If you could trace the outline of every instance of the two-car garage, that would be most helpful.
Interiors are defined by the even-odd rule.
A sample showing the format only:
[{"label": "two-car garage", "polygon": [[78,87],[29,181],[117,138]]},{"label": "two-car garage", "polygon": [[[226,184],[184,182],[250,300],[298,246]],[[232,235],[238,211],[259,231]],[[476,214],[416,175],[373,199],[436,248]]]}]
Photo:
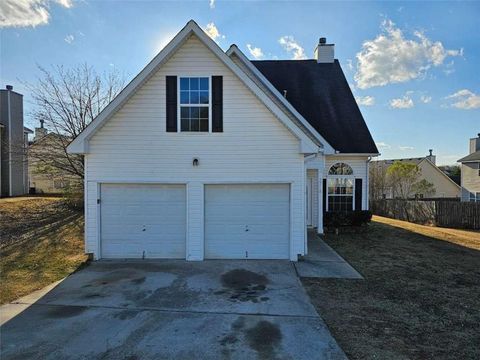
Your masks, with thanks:
[{"label": "two-car garage", "polygon": [[[100,189],[100,246],[102,258],[170,258],[185,259],[187,251],[188,206],[187,195],[187,186],[183,184],[101,184]],[[290,252],[290,184],[213,184],[204,186],[204,237],[204,259],[288,259]]]}]

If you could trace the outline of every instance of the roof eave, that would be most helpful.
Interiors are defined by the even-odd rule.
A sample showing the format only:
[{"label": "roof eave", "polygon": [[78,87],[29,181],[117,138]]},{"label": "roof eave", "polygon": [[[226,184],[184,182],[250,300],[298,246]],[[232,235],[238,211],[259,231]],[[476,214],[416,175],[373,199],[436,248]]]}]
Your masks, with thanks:
[{"label": "roof eave", "polygon": [[319,134],[317,130],[313,128],[310,124],[285,98],[261,72],[256,68],[239,48],[236,44],[232,44],[226,52],[226,54],[230,57],[235,54],[242,62],[252,73],[259,81],[265,85],[268,89],[292,114],[323,146],[323,152],[326,154],[331,154],[335,153],[335,149]]}]

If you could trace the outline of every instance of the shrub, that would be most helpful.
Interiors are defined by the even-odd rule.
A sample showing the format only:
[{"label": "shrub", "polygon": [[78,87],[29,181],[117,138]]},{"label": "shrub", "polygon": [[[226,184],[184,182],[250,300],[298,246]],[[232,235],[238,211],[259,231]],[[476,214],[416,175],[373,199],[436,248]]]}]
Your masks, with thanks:
[{"label": "shrub", "polygon": [[342,212],[326,212],[324,221],[326,227],[337,228],[343,226],[361,226],[371,221],[372,215],[371,211],[365,210],[354,210],[356,211]]}]

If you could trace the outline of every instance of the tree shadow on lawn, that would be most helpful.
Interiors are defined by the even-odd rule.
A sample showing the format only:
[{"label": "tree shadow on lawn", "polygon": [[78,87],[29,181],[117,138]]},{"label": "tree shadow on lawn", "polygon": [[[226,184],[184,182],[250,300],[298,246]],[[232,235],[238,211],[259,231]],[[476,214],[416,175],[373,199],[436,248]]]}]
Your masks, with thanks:
[{"label": "tree shadow on lawn", "polygon": [[303,282],[315,306],[348,356],[354,359],[377,358],[402,359],[406,358],[421,359],[431,358],[440,359],[456,358],[469,359],[480,359],[480,251],[433,238],[374,221],[365,233],[356,234],[326,235],[324,240],[364,276],[365,280],[323,279],[303,278]]},{"label": "tree shadow on lawn", "polygon": [[83,249],[83,214],[73,211],[67,211],[62,218],[52,223],[21,235],[2,247],[2,255],[0,261],[0,267],[2,282],[2,286],[0,290],[0,303],[6,303],[28,294],[64,277],[73,272],[83,265],[87,259]]}]

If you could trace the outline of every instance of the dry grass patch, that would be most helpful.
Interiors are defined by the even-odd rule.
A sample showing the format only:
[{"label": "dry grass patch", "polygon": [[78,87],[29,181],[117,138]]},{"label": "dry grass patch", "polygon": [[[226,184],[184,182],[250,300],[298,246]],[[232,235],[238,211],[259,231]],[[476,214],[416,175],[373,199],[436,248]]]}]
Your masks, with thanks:
[{"label": "dry grass patch", "polygon": [[2,285],[0,289],[0,303],[5,303],[26,295],[66,276],[74,271],[86,261],[86,257],[83,252],[83,215],[66,207],[60,199],[49,199],[38,198],[12,202],[0,202],[0,223],[1,235],[0,249],[1,253],[0,264],[0,270]]},{"label": "dry grass patch", "polygon": [[376,217],[367,232],[361,234],[327,235],[324,239],[364,276],[364,280],[319,279],[302,279],[305,286],[314,304],[335,337],[351,359],[480,359],[480,257],[478,233],[429,227]]}]

